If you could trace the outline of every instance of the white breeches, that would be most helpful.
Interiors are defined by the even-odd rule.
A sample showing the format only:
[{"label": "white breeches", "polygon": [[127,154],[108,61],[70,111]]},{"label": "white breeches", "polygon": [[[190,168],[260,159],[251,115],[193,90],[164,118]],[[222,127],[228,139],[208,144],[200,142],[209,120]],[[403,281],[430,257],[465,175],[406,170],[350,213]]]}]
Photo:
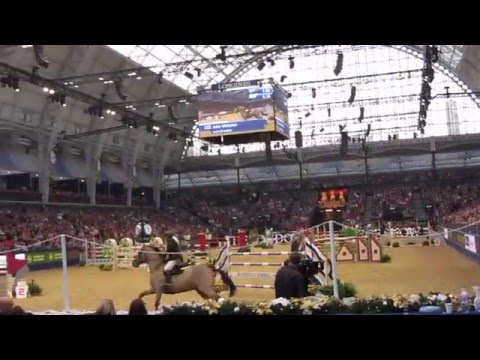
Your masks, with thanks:
[{"label": "white breeches", "polygon": [[165,264],[164,269],[165,271],[169,271],[173,270],[173,269],[176,265],[177,264],[177,260],[170,260],[172,261],[168,261],[166,265]]},{"label": "white breeches", "polygon": [[275,239],[273,237],[269,236],[270,237],[266,237],[266,242],[267,246],[272,246],[274,245],[274,241]]}]

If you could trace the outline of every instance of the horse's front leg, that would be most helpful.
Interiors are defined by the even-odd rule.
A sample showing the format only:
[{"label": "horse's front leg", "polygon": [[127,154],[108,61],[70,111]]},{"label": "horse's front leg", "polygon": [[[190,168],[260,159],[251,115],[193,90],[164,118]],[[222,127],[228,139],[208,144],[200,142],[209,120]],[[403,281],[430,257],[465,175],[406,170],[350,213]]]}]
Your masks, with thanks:
[{"label": "horse's front leg", "polygon": [[155,291],[152,287],[151,289],[145,291],[139,294],[138,298],[141,299],[146,296],[151,295],[155,293]]},{"label": "horse's front leg", "polygon": [[152,291],[156,294],[155,305],[154,303],[155,309],[156,310],[158,310],[160,303],[161,297],[163,292],[162,291],[162,286],[156,286],[154,291]]}]

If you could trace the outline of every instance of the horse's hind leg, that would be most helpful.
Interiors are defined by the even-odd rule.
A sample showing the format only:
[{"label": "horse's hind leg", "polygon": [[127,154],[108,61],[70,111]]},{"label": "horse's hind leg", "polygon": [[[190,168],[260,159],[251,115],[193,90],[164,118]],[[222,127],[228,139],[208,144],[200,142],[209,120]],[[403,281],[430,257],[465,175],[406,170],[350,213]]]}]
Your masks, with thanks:
[{"label": "horse's hind leg", "polygon": [[220,296],[219,294],[215,292],[213,288],[201,288],[203,289],[198,289],[197,292],[203,299],[212,299],[217,300],[221,297]]},{"label": "horse's hind leg", "polygon": [[151,289],[147,290],[139,294],[138,298],[141,299],[146,296],[151,295],[155,293],[155,290],[154,289]]},{"label": "horse's hind leg", "polygon": [[205,300],[209,299],[212,297],[210,296],[205,292],[200,290],[196,290],[199,295]]}]

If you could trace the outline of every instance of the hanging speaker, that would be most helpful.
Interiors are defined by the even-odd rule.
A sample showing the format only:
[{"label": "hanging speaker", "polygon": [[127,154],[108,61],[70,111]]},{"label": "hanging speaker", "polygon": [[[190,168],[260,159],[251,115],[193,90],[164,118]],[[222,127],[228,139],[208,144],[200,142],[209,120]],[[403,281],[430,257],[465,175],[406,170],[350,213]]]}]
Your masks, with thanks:
[{"label": "hanging speaker", "polygon": [[341,145],[340,152],[342,156],[345,156],[348,152],[348,132],[342,131],[341,134]]},{"label": "hanging speaker", "polygon": [[349,104],[352,104],[354,102],[356,94],[356,86],[351,86],[351,94],[349,99],[348,100]]},{"label": "hanging speaker", "polygon": [[302,132],[299,130],[298,129],[295,133],[295,144],[297,148],[302,148],[303,146],[303,139]]},{"label": "hanging speaker", "polygon": [[46,58],[44,54],[44,45],[33,45],[33,49],[35,58],[37,64],[41,66],[41,67],[48,68],[49,64],[49,62]]}]

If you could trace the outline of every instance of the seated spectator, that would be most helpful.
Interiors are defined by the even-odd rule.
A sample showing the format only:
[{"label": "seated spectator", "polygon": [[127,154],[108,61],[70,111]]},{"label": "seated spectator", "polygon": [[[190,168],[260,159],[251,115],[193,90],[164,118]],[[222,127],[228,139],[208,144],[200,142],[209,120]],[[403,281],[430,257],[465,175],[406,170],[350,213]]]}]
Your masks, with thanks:
[{"label": "seated spectator", "polygon": [[4,315],[10,313],[12,310],[14,306],[13,300],[9,298],[0,298],[0,314]]},{"label": "seated spectator", "polygon": [[32,315],[32,313],[27,312],[22,308],[19,306],[14,306],[8,315]]},{"label": "seated spectator", "polygon": [[106,300],[102,300],[102,301],[94,314],[97,315],[116,315],[116,312],[115,307],[113,301],[109,299],[104,299]]},{"label": "seated spectator", "polygon": [[144,302],[143,301],[143,300],[136,298],[138,299],[133,300],[130,305],[128,315],[149,315]]}]

